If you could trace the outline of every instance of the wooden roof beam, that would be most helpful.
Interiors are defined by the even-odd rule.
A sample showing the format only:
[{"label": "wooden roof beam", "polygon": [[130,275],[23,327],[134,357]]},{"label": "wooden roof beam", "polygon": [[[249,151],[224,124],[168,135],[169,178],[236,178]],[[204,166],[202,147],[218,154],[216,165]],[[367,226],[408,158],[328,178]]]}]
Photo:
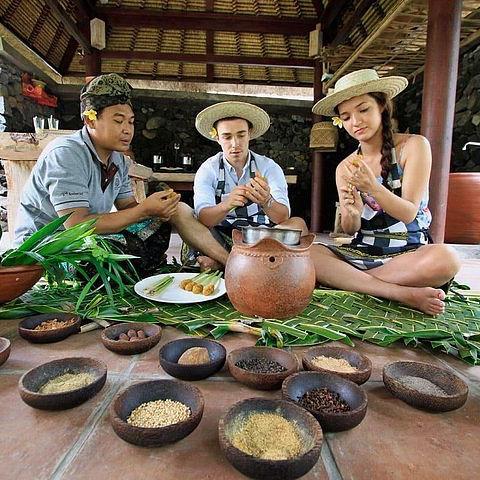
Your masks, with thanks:
[{"label": "wooden roof beam", "polygon": [[350,3],[349,0],[330,0],[325,9],[321,18],[322,32],[328,30],[335,21],[344,8]]},{"label": "wooden roof beam", "polygon": [[76,51],[78,47],[78,44],[74,38],[70,38],[69,42],[60,62],[59,70],[62,75],[66,75],[68,73],[70,65],[72,61]]},{"label": "wooden roof beam", "polygon": [[102,59],[116,59],[130,61],[178,62],[212,64],[227,64],[250,65],[269,67],[280,67],[310,69],[314,68],[312,59],[302,59],[274,57],[256,57],[208,54],[164,53],[160,52],[130,51],[122,51],[102,50]]},{"label": "wooden roof beam", "polygon": [[312,3],[317,15],[317,19],[320,20],[324,12],[324,8],[323,1],[321,0],[312,0]]},{"label": "wooden roof beam", "polygon": [[270,16],[243,15],[216,13],[212,12],[164,11],[148,9],[118,8],[102,8],[97,9],[98,16],[106,21],[111,27],[143,27],[158,28],[170,30],[193,30],[259,33],[268,33],[290,35],[306,35],[315,28],[317,19],[295,19]]}]

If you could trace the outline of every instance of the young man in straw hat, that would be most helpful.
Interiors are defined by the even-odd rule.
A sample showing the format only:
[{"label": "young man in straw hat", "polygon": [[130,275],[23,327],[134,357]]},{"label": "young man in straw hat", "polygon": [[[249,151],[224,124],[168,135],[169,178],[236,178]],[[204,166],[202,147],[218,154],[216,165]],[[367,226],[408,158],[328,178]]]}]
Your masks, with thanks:
[{"label": "young man in straw hat", "polygon": [[319,282],[332,287],[369,294],[399,301],[434,316],[443,312],[445,294],[440,287],[453,278],[459,268],[459,261],[452,249],[444,245],[430,245],[428,230],[431,221],[431,215],[428,206],[428,188],[431,166],[431,150],[427,139],[419,135],[398,134],[393,132],[391,99],[407,87],[406,78],[395,76],[380,78],[375,70],[366,69],[350,73],[337,81],[333,92],[318,102],[313,108],[314,113],[327,116],[337,115],[349,135],[359,142],[358,149],[340,163],[336,172],[336,182],[340,202],[342,229],[355,236],[351,245],[342,247],[314,245],[311,252]]},{"label": "young man in straw hat", "polygon": [[[84,87],[80,97],[81,111],[84,127],[74,134],[60,137],[49,144],[40,155],[22,195],[15,240],[17,244],[57,217],[66,214],[71,214],[64,226],[69,227],[88,219],[96,218],[96,232],[102,234],[119,234],[108,237],[121,244],[121,248],[127,252],[142,257],[134,263],[141,276],[151,273],[163,262],[170,237],[170,224],[174,225],[184,239],[220,263],[225,263],[228,254],[214,239],[209,230],[196,220],[190,207],[180,201],[180,195],[171,192],[156,192],[138,204],[134,198],[128,174],[128,164],[123,153],[128,151],[134,132],[134,116],[130,100],[132,88],[123,78],[115,74],[98,76]],[[118,211],[111,212],[113,205]]]},{"label": "young man in straw hat", "polygon": [[[196,128],[205,137],[220,144],[222,151],[206,160],[197,171],[194,183],[194,198],[195,212],[201,223],[212,229],[216,238],[228,248],[231,242],[232,229],[248,225],[300,229],[303,235],[309,232],[302,218],[290,218],[290,207],[286,179],[280,166],[271,159],[253,152],[249,148],[249,142],[265,133],[270,125],[270,118],[263,109],[248,103],[231,101],[219,103],[206,108],[196,116]],[[199,263],[204,263],[209,260],[199,257]]]}]

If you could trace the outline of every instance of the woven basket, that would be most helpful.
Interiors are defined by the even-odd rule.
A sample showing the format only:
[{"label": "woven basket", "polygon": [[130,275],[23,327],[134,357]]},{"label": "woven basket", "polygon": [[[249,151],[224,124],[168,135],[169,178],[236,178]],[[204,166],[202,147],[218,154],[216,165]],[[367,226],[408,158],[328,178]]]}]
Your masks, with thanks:
[{"label": "woven basket", "polygon": [[310,148],[312,148],[323,151],[336,151],[336,147],[338,140],[338,132],[337,127],[330,122],[319,122],[314,124],[311,130],[310,137]]}]

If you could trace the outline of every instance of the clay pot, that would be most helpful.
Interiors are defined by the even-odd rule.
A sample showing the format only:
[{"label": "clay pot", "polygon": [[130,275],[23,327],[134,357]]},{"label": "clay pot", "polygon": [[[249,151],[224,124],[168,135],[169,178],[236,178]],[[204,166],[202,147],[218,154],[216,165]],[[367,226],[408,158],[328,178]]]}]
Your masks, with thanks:
[{"label": "clay pot", "polygon": [[0,267],[0,283],[2,287],[0,290],[0,304],[8,302],[18,297],[30,289],[41,277],[43,273],[43,267],[39,265],[27,265],[25,266]]},{"label": "clay pot", "polygon": [[242,242],[242,232],[233,230],[233,247],[227,262],[225,272],[225,281],[228,297],[235,308],[240,312],[249,316],[257,316],[265,318],[286,318],[294,316],[303,311],[310,301],[315,284],[315,272],[313,262],[310,257],[309,249],[316,237],[311,234],[302,238],[299,246],[289,247],[276,240],[269,238],[265,238],[252,245]]}]

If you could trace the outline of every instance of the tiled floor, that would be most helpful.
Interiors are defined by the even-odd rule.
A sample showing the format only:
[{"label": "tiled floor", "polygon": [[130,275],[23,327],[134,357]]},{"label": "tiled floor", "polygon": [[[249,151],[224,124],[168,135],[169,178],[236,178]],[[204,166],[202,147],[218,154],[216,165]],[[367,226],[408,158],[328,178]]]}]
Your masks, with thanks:
[{"label": "tiled floor", "polygon": [[[144,354],[128,357],[120,356],[106,350],[101,343],[99,330],[73,336],[56,344],[31,345],[17,335],[17,320],[0,321],[0,335],[12,340],[12,355],[0,369],[0,479],[133,479],[153,478],[163,480],[225,480],[245,478],[226,461],[219,448],[217,432],[218,419],[232,404],[242,399],[255,396],[280,398],[280,391],[262,392],[250,389],[236,382],[225,369],[208,379],[195,383],[205,396],[205,412],[199,427],[190,435],[177,443],[159,448],[143,448],[130,445],[116,436],[109,422],[109,408],[116,395],[128,385],[145,379],[170,378],[160,367],[158,361],[159,345]],[[436,479],[478,479],[478,440],[480,436],[480,367],[471,367],[452,357],[397,345],[386,348],[356,341],[356,348],[373,360],[373,375],[364,386],[369,402],[367,415],[359,426],[349,431],[325,435],[321,459],[304,479]],[[32,409],[21,401],[17,389],[18,380],[25,371],[41,363],[69,356],[90,356],[103,360],[108,366],[108,381],[99,394],[79,407],[67,411],[49,412]],[[454,412],[434,414],[415,409],[390,395],[383,386],[382,369],[385,364],[400,359],[426,361],[451,369],[469,384],[469,398],[465,406]],[[479,271],[480,260],[465,258],[459,279],[480,291]],[[228,351],[254,343],[255,339],[246,335],[230,334],[221,340]],[[169,327],[164,329],[160,345],[184,335]],[[304,348],[293,350],[300,360]],[[179,246],[174,242],[172,252]]]}]

